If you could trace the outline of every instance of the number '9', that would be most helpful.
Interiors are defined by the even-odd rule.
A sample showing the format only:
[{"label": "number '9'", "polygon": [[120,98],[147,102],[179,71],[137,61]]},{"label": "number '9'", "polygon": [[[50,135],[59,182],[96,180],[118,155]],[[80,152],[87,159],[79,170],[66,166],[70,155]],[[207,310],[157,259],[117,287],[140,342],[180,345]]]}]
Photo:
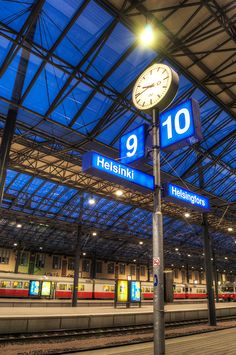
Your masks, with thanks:
[{"label": "number '9'", "polygon": [[137,136],[134,134],[133,134],[129,136],[126,142],[126,147],[128,151],[127,154],[128,157],[131,157],[135,155],[137,150],[138,144]]}]

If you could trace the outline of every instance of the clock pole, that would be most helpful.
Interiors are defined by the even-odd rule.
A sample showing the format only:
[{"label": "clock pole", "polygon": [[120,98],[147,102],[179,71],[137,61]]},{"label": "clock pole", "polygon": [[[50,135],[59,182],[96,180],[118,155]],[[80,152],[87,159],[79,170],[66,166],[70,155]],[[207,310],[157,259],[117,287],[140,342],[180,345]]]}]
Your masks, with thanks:
[{"label": "clock pole", "polygon": [[154,325],[154,355],[160,355],[165,354],[165,340],[164,307],[164,267],[163,244],[163,225],[161,207],[161,185],[160,164],[159,119],[159,110],[153,108],[152,115],[153,150],[153,171],[154,179],[153,206],[153,283],[154,289],[153,293]]}]

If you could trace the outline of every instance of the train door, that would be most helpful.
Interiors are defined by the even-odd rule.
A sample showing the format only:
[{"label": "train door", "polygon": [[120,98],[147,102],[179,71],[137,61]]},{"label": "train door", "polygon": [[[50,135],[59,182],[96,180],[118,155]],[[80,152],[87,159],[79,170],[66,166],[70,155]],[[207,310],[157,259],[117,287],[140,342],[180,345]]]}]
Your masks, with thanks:
[{"label": "train door", "polygon": [[62,277],[66,277],[67,271],[67,259],[63,259],[62,262],[62,270],[61,275]]}]

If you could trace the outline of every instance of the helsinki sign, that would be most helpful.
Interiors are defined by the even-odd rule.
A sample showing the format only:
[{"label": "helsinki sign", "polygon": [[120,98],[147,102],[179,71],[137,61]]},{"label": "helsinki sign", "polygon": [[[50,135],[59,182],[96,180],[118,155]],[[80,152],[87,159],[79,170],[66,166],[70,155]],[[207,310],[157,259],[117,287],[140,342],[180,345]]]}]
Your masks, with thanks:
[{"label": "helsinki sign", "polygon": [[192,208],[200,209],[206,211],[210,210],[210,208],[209,199],[201,195],[195,193],[173,184],[169,183],[166,183],[164,189],[164,197],[166,197],[171,200],[175,201],[177,200],[181,203],[182,203],[186,205],[191,205]]},{"label": "helsinki sign", "polygon": [[120,163],[102,155],[96,152],[91,151],[83,155],[82,166],[82,171],[104,179],[124,185],[124,186],[138,190],[144,193],[150,193],[154,188],[154,180],[153,176],[145,173],[141,171]]}]

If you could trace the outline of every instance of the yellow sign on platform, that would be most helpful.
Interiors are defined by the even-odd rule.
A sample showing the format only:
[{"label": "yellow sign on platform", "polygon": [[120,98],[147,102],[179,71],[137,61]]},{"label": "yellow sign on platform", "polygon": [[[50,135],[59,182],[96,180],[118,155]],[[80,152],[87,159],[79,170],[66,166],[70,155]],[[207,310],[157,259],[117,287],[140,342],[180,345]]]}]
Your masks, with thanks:
[{"label": "yellow sign on platform", "polygon": [[41,295],[44,296],[50,296],[51,288],[51,282],[47,281],[43,281],[42,284],[42,288]]},{"label": "yellow sign on platform", "polygon": [[128,302],[128,281],[126,280],[118,280],[117,283],[117,301],[120,302]]}]

